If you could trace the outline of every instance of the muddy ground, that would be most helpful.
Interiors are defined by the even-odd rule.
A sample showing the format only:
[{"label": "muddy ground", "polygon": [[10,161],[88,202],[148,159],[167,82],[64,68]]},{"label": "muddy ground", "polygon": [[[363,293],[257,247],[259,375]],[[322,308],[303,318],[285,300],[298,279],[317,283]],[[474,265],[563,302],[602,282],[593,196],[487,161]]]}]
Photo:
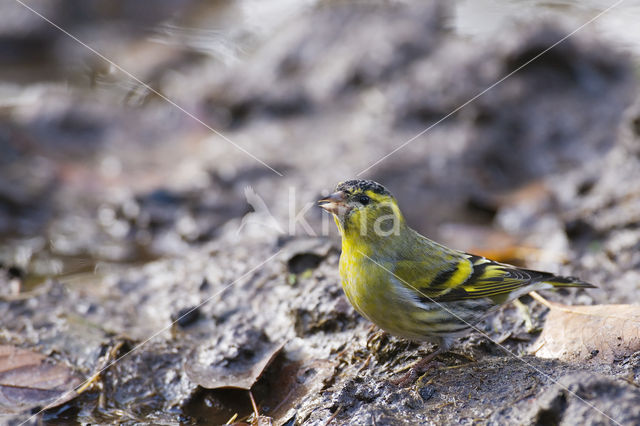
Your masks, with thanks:
[{"label": "muddy ground", "polygon": [[[238,13],[231,7],[197,7],[191,2],[166,1],[139,23],[137,9],[96,3],[69,17],[40,1],[34,6],[190,113],[185,113],[20,7],[8,4],[0,33],[3,59],[0,116],[0,345],[32,350],[68,368],[78,382],[92,378],[70,401],[41,412],[61,391],[44,398],[23,397],[21,406],[3,389],[1,422],[8,424],[98,423],[221,424],[230,420],[256,422],[247,388],[255,398],[261,421],[277,424],[493,424],[640,424],[640,352],[604,363],[598,356],[578,362],[538,358],[531,352],[548,310],[528,296],[521,299],[530,309],[532,325],[513,304],[493,313],[414,383],[400,387],[392,384],[411,364],[435,349],[379,333],[354,311],[342,293],[338,277],[339,239],[329,219],[309,204],[357,173],[382,183],[395,194],[410,224],[425,234],[455,247],[534,268],[578,276],[599,286],[594,290],[546,292],[547,299],[570,304],[638,303],[640,280],[640,118],[637,62],[585,30],[519,69],[572,30],[559,22],[532,23],[501,39],[483,42],[459,38],[447,28],[447,2],[394,3],[320,2],[268,33],[248,30],[207,34],[208,51],[198,36],[170,25],[173,20],[194,26]],[[454,114],[455,109],[516,69],[514,74]],[[426,129],[430,129],[382,161],[376,162]],[[149,28],[174,28],[167,33],[149,34]],[[223,139],[197,120],[224,134]]]}]

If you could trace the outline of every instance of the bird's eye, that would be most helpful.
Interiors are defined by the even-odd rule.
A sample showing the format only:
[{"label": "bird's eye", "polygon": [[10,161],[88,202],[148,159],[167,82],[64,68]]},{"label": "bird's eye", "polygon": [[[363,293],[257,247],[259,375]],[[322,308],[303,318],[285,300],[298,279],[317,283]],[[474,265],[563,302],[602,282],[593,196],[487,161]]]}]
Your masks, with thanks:
[{"label": "bird's eye", "polygon": [[368,196],[364,195],[361,195],[358,199],[359,203],[360,203],[363,205],[368,205],[371,200]]}]

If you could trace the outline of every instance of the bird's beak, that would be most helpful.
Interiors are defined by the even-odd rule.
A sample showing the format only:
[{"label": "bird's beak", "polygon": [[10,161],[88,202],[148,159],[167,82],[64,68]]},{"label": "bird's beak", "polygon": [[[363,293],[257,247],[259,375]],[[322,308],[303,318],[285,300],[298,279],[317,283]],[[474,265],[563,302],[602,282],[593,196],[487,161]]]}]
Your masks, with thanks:
[{"label": "bird's beak", "polygon": [[339,191],[331,194],[325,198],[318,201],[321,208],[330,213],[337,215],[343,215],[347,213],[350,209],[345,203],[346,199],[346,195],[343,191]]}]

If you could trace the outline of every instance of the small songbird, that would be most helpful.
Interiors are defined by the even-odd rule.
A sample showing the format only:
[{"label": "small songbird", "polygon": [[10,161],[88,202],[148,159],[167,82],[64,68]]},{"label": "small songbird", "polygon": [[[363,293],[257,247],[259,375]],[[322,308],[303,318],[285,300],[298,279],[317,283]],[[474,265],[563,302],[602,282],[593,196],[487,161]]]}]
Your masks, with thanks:
[{"label": "small songbird", "polygon": [[535,290],[569,287],[589,288],[594,286],[577,278],[558,276],[550,273],[524,269],[445,247],[421,235],[408,226],[393,195],[380,184],[367,180],[351,180],[338,184],[335,192],[320,201],[322,208],[333,215],[342,238],[342,251],[340,259],[340,272],[344,293],[358,312],[388,333],[415,341],[429,341],[438,344],[438,349],[423,361],[428,362],[437,355],[449,350],[454,341],[482,319],[492,308]]}]

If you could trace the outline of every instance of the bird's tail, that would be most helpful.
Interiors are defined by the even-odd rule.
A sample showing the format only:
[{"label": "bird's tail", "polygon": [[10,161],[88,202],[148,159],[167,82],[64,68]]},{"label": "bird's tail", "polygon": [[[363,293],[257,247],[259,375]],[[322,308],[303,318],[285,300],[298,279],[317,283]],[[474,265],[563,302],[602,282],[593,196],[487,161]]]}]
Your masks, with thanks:
[{"label": "bird's tail", "polygon": [[544,279],[543,282],[553,285],[553,287],[558,288],[576,287],[581,288],[596,288],[596,286],[590,283],[583,281],[576,277],[555,276],[553,275],[548,278]]}]

